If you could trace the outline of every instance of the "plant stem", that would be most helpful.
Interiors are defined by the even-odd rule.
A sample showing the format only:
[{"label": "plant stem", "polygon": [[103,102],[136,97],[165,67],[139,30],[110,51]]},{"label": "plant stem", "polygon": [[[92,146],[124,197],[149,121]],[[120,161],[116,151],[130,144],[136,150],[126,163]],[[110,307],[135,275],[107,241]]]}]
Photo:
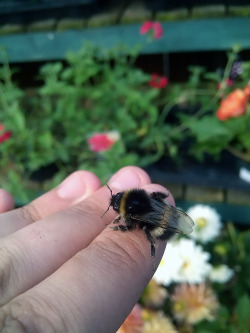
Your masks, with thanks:
[{"label": "plant stem", "polygon": [[159,125],[163,123],[170,111],[173,106],[177,104],[174,102],[172,102],[164,106],[163,110],[159,116],[157,123],[159,124]]},{"label": "plant stem", "polygon": [[207,112],[207,110],[205,110],[202,108],[200,108],[192,118],[184,124],[179,124],[181,125],[177,126],[170,131],[171,134],[181,132],[188,128],[188,125],[199,118],[201,116]]},{"label": "plant stem", "polygon": [[[224,81],[231,76],[230,75],[230,74],[233,63],[237,57],[237,55],[238,53],[233,50],[228,56],[228,60],[224,71],[222,81]],[[216,95],[220,97],[220,92],[219,89]]]}]

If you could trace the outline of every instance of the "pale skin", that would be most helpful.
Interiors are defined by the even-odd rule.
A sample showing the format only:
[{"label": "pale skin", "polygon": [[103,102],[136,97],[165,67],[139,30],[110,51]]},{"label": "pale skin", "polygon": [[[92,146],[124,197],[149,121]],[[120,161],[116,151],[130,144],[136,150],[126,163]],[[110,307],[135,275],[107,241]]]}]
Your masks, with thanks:
[{"label": "pale skin", "polygon": [[[106,186],[102,187],[98,178],[88,171],[77,171],[69,176],[61,185],[38,198],[23,208],[13,209],[13,199],[7,191],[0,189],[0,331],[11,333],[28,332],[66,332],[103,333],[116,332],[130,312],[153,275],[153,265],[150,253],[150,245],[141,229],[123,233],[105,226],[117,217],[116,213],[111,209],[101,218],[109,203],[111,193]],[[114,193],[131,188],[143,188],[149,192],[158,191],[170,193],[160,185],[151,184],[149,176],[138,167],[125,167],[117,172],[108,182]],[[165,242],[156,241],[156,264],[158,264],[165,248]],[[167,200],[174,205],[173,197],[169,195]]]}]

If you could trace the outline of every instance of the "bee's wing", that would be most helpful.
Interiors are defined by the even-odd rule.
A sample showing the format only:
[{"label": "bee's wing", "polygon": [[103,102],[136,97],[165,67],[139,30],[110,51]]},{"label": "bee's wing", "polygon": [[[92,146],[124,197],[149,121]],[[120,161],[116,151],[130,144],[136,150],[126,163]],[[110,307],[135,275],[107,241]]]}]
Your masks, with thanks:
[{"label": "bee's wing", "polygon": [[186,213],[179,209],[171,205],[166,201],[162,202],[152,199],[151,202],[152,208],[151,212],[141,216],[133,216],[133,218],[146,223],[151,224],[176,233],[190,234],[193,230],[194,222]]},{"label": "bee's wing", "polygon": [[170,205],[166,205],[166,209],[164,215],[164,220],[166,221],[166,225],[165,228],[170,229],[174,231],[174,228],[176,231],[174,232],[178,232],[186,234],[190,234],[193,230],[194,223],[192,219],[184,212],[178,208],[174,207],[169,204]]}]

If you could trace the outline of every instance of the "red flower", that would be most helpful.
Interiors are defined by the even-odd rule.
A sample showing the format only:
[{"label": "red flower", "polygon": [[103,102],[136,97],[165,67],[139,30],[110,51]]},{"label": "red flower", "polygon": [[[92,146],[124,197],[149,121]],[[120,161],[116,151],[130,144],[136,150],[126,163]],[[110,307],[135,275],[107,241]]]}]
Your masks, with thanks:
[{"label": "red flower", "polygon": [[101,133],[97,133],[88,139],[88,143],[90,148],[93,152],[101,152],[109,150],[112,146],[119,138],[119,133],[114,131],[115,132]]},{"label": "red flower", "polygon": [[219,120],[226,120],[230,118],[237,117],[241,115],[245,114],[250,93],[247,89],[247,86],[244,90],[238,89],[235,90],[228,95],[227,98],[222,101],[220,107],[217,111],[217,116]]},{"label": "red flower", "polygon": [[7,131],[3,133],[3,132],[5,128],[4,124],[0,123],[0,143],[4,142],[10,139],[11,135],[12,137],[12,133],[11,131]]},{"label": "red flower", "polygon": [[148,84],[153,87],[158,89],[166,87],[166,86],[168,83],[169,82],[167,78],[163,76],[159,76],[159,75],[154,73],[154,74],[151,75],[151,79]]},{"label": "red flower", "polygon": [[147,21],[141,26],[140,30],[140,34],[145,34],[149,32],[152,32],[154,40],[155,39],[160,39],[163,35],[163,29],[160,23],[158,22]]},{"label": "red flower", "polygon": [[12,135],[12,132],[10,131],[6,131],[6,132],[0,135],[0,143],[4,142],[5,141],[9,140]]}]

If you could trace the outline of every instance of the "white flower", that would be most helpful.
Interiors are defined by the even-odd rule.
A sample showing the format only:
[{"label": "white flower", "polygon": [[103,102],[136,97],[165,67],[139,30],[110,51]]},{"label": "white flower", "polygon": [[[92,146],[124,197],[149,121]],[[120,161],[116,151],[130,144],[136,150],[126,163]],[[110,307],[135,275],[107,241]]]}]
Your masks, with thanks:
[{"label": "white flower", "polygon": [[153,277],[158,283],[167,286],[171,283],[174,282],[173,278],[176,273],[180,268],[182,264],[181,258],[179,257],[177,252],[174,246],[173,247],[173,243],[168,243],[158,268]]},{"label": "white flower", "polygon": [[196,245],[193,240],[189,239],[181,238],[175,245],[178,255],[181,259],[182,263],[181,267],[179,268],[174,277],[175,282],[186,282],[191,284],[194,283],[202,283],[206,278],[210,272],[212,266],[207,262],[210,258],[210,254],[204,251],[200,245]]},{"label": "white flower", "polygon": [[183,238],[178,241],[176,241],[167,245],[166,249],[161,262],[153,278],[159,283],[163,284],[167,286],[172,282],[177,282],[200,283],[205,280],[211,269],[211,266],[208,262],[210,255],[209,253],[203,251],[201,246],[195,244],[194,240],[188,239]]},{"label": "white flower", "polygon": [[228,267],[229,266],[224,265],[220,265],[218,266],[213,268],[209,275],[209,279],[213,282],[224,283],[228,282],[232,277],[233,275],[233,270]]},{"label": "white flower", "polygon": [[115,142],[121,139],[120,133],[117,131],[114,130],[112,131],[107,132],[107,134],[110,139],[111,140]]},{"label": "white flower", "polygon": [[195,206],[188,209],[187,214],[192,218],[195,223],[194,229],[192,233],[190,235],[191,238],[198,240],[203,243],[206,243],[212,240],[219,235],[222,225],[220,216],[216,211],[216,210],[209,206],[205,205],[202,205],[198,204],[200,205],[195,205]]}]

